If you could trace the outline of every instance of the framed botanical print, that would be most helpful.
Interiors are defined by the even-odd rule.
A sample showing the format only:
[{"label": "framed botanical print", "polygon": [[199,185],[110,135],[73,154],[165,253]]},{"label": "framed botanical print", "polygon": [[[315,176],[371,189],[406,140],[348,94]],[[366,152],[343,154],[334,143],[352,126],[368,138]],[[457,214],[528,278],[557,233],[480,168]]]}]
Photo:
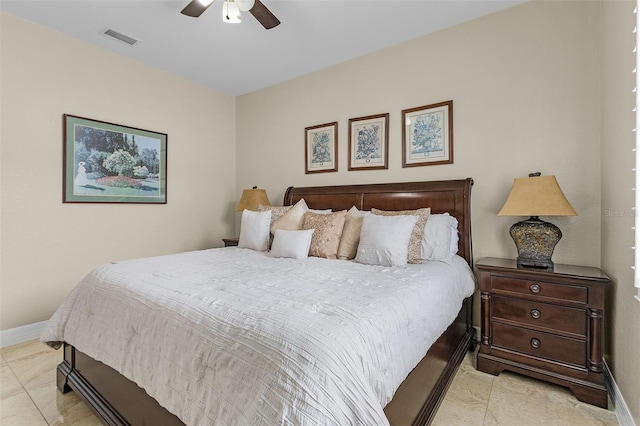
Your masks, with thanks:
[{"label": "framed botanical print", "polygon": [[402,110],[402,149],[403,167],[423,166],[453,163],[453,100],[409,109]]},{"label": "framed botanical print", "polygon": [[64,118],[63,203],[138,203],[167,204],[167,134],[120,125],[97,120],[64,114]]},{"label": "framed botanical print", "polygon": [[348,170],[359,170],[388,169],[388,128],[389,114],[386,113],[349,119],[349,165]]},{"label": "framed botanical print", "polygon": [[333,172],[338,170],[337,161],[337,147],[338,145],[337,122],[323,124],[305,128],[305,174],[313,173]]}]

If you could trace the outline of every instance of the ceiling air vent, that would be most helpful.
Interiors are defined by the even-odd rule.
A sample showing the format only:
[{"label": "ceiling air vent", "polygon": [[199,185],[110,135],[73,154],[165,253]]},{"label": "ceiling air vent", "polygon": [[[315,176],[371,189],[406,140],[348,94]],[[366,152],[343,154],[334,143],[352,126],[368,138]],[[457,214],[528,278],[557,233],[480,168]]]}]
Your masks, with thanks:
[{"label": "ceiling air vent", "polygon": [[110,28],[106,28],[102,33],[105,35],[131,46],[132,46],[140,42],[140,40],[122,33]]}]

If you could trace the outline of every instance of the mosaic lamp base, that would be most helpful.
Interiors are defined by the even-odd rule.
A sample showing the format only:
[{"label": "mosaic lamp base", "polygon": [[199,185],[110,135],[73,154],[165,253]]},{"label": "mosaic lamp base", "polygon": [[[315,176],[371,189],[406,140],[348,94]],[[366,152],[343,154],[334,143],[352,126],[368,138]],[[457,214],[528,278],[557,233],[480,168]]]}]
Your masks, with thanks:
[{"label": "mosaic lamp base", "polygon": [[529,267],[545,269],[553,269],[554,265],[551,259],[555,246],[562,237],[562,234],[559,228],[551,223],[541,220],[537,216],[533,216],[528,219],[518,222],[511,226],[510,230],[510,234],[515,243],[518,252],[517,263],[517,267]]}]

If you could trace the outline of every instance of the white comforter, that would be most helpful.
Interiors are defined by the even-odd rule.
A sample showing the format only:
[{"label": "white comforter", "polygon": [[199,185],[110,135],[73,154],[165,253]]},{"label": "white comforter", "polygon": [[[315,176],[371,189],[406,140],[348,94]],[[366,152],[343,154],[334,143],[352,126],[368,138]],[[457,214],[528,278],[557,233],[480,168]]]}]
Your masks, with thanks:
[{"label": "white comforter", "polygon": [[474,276],[462,258],[454,257],[452,266],[437,261],[397,268],[363,265],[349,261],[310,258],[303,260],[269,258],[267,254],[239,248],[224,248],[112,263],[99,267],[82,280],[48,322],[41,339],[52,345],[65,341],[115,369],[144,388],[158,402],[188,425],[380,425],[389,424],[383,412],[398,386],[457,315],[463,298],[474,293]]}]

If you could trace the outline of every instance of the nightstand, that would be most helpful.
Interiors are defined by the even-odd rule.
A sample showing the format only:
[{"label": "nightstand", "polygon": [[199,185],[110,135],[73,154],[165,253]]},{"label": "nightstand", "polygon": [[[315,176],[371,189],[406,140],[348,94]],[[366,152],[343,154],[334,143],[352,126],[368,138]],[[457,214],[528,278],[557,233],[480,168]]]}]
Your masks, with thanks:
[{"label": "nightstand", "polygon": [[572,391],[578,400],[607,408],[607,393],[604,385],[603,362],[603,326],[605,310],[605,292],[610,280],[599,268],[556,264],[553,270],[530,268],[518,268],[514,259],[485,258],[475,264],[479,272],[481,299],[481,342],[477,360],[477,369],[496,376],[504,369],[567,387]]},{"label": "nightstand", "polygon": [[233,238],[223,238],[224,246],[225,247],[231,247],[238,246],[239,238],[237,237]]}]

